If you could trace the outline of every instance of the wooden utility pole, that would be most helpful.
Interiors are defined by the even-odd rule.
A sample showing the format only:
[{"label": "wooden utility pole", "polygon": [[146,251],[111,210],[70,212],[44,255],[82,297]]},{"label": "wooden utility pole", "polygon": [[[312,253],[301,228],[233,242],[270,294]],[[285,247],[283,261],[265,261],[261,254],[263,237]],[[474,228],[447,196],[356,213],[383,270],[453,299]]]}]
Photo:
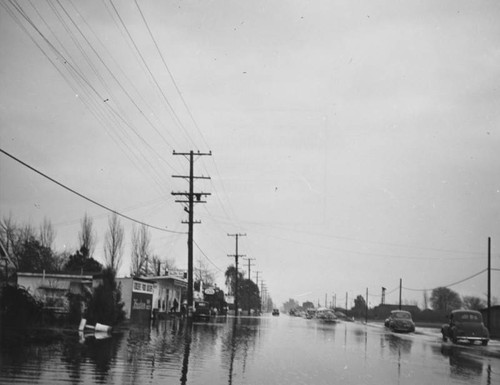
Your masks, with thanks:
[{"label": "wooden utility pole", "polygon": [[368,287],[366,290],[366,301],[365,318],[365,323],[367,323],[368,319]]},{"label": "wooden utility pole", "polygon": [[256,284],[258,287],[259,283],[259,273],[261,273],[261,271],[255,271],[256,277]]},{"label": "wooden utility pole", "polygon": [[400,278],[399,295],[399,310],[403,309],[402,308],[402,279]]},{"label": "wooden utility pole", "polygon": [[248,279],[251,280],[251,266],[255,266],[256,265],[251,265],[251,261],[256,259],[254,258],[245,258],[248,262]]},{"label": "wooden utility pole", "polygon": [[487,284],[487,327],[491,332],[491,315],[490,317],[491,309],[491,239],[492,238],[488,237],[488,263]]},{"label": "wooden utility pole", "polygon": [[194,179],[210,179],[210,177],[200,176],[194,176],[194,156],[211,156],[211,152],[207,153],[203,153],[191,151],[188,153],[176,153],[174,150],[173,155],[181,155],[188,158],[190,165],[190,169],[189,176],[173,175],[174,178],[183,178],[189,181],[189,192],[172,192],[172,195],[177,196],[182,196],[186,197],[175,201],[184,204],[184,209],[188,214],[188,221],[182,221],[182,223],[188,224],[188,283],[187,300],[188,302],[187,315],[191,317],[193,308],[193,257],[193,224],[202,222],[198,221],[194,221],[194,203],[207,203],[201,198],[212,194],[201,192],[194,192]]},{"label": "wooden utility pole", "polygon": [[235,254],[233,255],[227,255],[230,257],[234,257],[235,259],[235,287],[234,298],[235,316],[238,316],[238,291],[239,279],[238,274],[239,276],[238,261],[239,257],[244,257],[244,255],[239,255],[238,252],[238,240],[240,236],[246,236],[246,234],[241,234],[237,233],[235,234],[228,234],[226,235],[235,237],[236,241]]}]

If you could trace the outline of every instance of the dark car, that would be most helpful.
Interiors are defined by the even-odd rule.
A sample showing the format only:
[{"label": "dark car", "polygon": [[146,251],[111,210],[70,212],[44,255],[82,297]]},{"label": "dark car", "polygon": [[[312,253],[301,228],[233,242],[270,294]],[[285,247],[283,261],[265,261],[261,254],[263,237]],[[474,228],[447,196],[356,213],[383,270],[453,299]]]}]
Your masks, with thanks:
[{"label": "dark car", "polygon": [[449,323],[442,325],[441,331],[443,340],[446,342],[448,338],[454,343],[456,343],[460,340],[465,340],[471,342],[471,343],[480,342],[485,346],[489,343],[489,333],[486,327],[484,326],[482,316],[480,312],[471,310],[455,310],[451,312],[449,319]]},{"label": "dark car", "polygon": [[210,318],[211,314],[210,306],[208,302],[202,301],[196,301],[195,304],[193,315],[194,318],[199,320],[208,319]]},{"label": "dark car", "polygon": [[412,319],[411,313],[407,311],[399,310],[393,310],[388,318],[384,322],[385,326],[395,332],[415,332],[415,325]]},{"label": "dark car", "polygon": [[272,311],[272,315],[275,316],[279,316],[280,314],[279,309],[273,309]]}]

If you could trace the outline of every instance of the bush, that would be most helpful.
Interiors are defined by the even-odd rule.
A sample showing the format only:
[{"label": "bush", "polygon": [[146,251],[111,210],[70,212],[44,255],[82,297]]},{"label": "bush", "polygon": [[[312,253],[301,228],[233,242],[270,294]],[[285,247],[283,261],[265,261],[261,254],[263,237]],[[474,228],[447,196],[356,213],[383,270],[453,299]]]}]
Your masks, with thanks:
[{"label": "bush", "polygon": [[91,324],[100,323],[108,325],[116,325],[125,319],[125,313],[123,309],[124,305],[121,299],[121,291],[116,283],[114,270],[110,269],[105,269],[103,272],[103,283],[96,288],[88,304],[86,315],[87,321]]},{"label": "bush", "polygon": [[9,327],[22,328],[40,323],[42,319],[43,308],[43,304],[32,296],[26,289],[15,286],[4,286],[0,296],[0,324],[2,327]]}]

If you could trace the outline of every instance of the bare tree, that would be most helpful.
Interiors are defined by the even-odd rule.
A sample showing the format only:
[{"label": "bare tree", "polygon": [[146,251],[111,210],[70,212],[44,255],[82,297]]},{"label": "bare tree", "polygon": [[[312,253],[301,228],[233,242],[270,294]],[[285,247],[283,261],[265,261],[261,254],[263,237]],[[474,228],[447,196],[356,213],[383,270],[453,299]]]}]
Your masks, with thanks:
[{"label": "bare tree", "polygon": [[163,262],[158,255],[153,255],[151,259],[153,276],[154,275],[156,276],[160,276],[161,275],[162,267]]},{"label": "bare tree", "polygon": [[52,248],[55,238],[55,231],[50,220],[49,219],[45,217],[39,229],[39,239],[42,246],[45,247]]},{"label": "bare tree", "polygon": [[120,222],[118,217],[116,213],[113,213],[108,219],[108,229],[105,235],[104,242],[104,252],[106,264],[109,267],[116,273],[119,269],[121,265],[122,261],[124,234],[124,229]]},{"label": "bare tree", "polygon": [[195,270],[195,280],[198,281],[202,281],[205,286],[211,286],[214,284],[215,280],[214,273],[209,269],[207,265],[203,260],[199,259],[198,262],[198,266]]},{"label": "bare tree", "polygon": [[177,268],[174,258],[167,258],[163,261],[164,273],[165,274],[171,270],[176,270]]},{"label": "bare tree", "polygon": [[80,244],[80,249],[86,257],[92,257],[95,250],[95,246],[97,242],[97,236],[93,228],[93,221],[91,217],[90,218],[86,212],[81,222],[81,229],[78,235]]},{"label": "bare tree", "polygon": [[168,271],[172,270],[176,270],[175,260],[172,258],[162,258],[156,255],[153,255],[151,259],[152,269],[153,274],[158,276],[165,275],[166,275]]},{"label": "bare tree", "polygon": [[134,227],[132,231],[132,236],[131,275],[136,276],[142,276],[148,274],[148,259],[150,252],[150,235],[146,226],[142,225],[138,230]]},{"label": "bare tree", "polygon": [[18,227],[10,213],[8,217],[3,217],[0,223],[0,238],[6,250],[10,255],[14,255],[14,248],[17,241],[18,235],[19,234]]},{"label": "bare tree", "polygon": [[25,223],[19,230],[19,236],[18,240],[22,243],[37,239],[36,234],[36,232],[34,228],[31,224]]}]

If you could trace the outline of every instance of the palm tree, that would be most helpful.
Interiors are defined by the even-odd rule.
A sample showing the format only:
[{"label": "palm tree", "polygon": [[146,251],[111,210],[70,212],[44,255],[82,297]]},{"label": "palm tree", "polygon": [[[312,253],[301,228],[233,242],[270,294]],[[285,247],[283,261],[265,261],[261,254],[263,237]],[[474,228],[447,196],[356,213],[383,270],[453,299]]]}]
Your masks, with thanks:
[{"label": "palm tree", "polygon": [[227,269],[225,273],[225,282],[226,286],[228,289],[228,294],[230,295],[234,295],[236,286],[236,280],[237,278],[239,282],[241,282],[243,278],[243,274],[240,272],[238,272],[238,276],[236,276],[236,270],[235,266],[231,265],[227,268]]}]

